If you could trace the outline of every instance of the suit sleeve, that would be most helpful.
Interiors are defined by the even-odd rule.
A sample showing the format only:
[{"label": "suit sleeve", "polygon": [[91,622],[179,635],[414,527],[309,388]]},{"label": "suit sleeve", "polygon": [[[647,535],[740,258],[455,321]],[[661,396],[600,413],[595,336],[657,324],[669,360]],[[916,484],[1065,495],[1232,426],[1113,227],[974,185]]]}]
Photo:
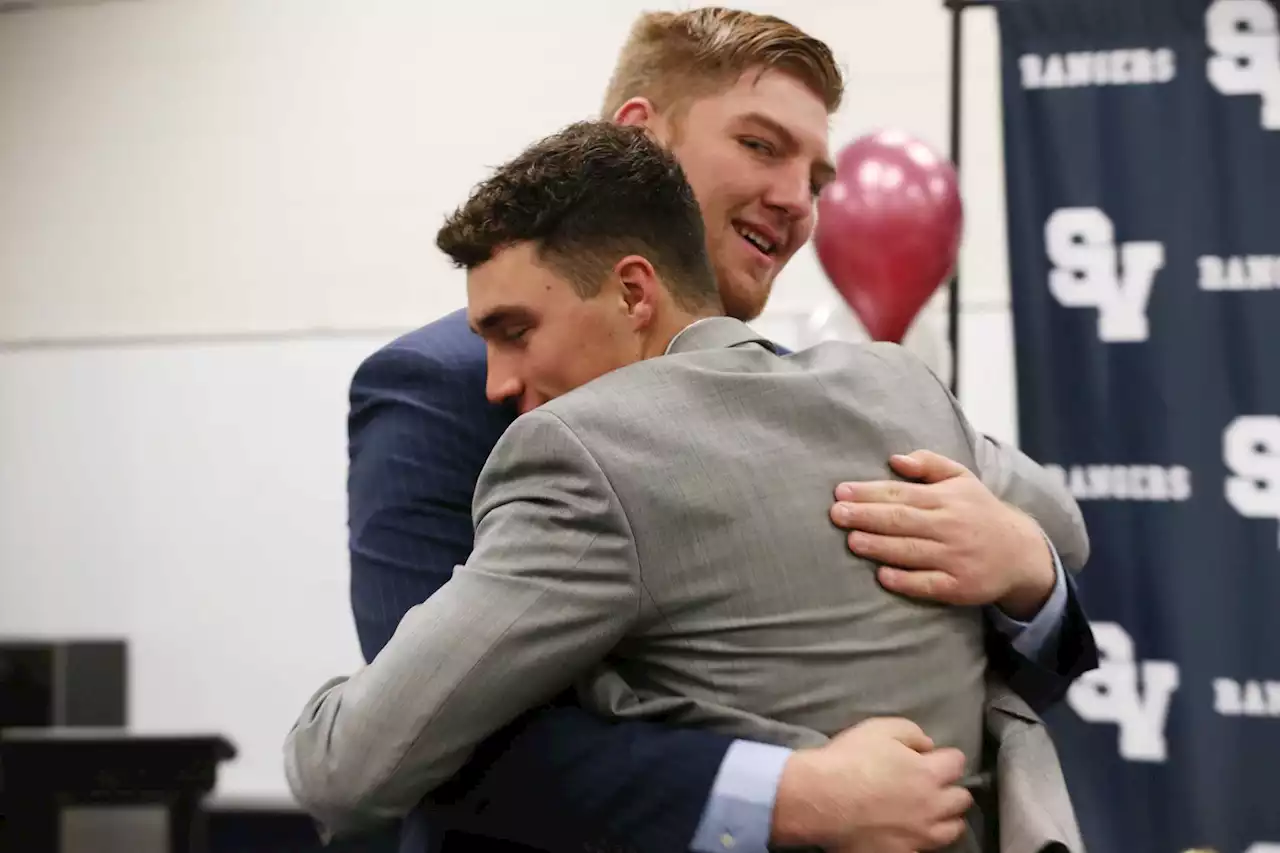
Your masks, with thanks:
[{"label": "suit sleeve", "polygon": [[324,686],[307,705],[288,742],[288,776],[301,802],[332,831],[407,813],[420,799],[459,771],[480,743],[524,712],[568,688],[576,676],[603,658],[627,632],[638,612],[640,587],[634,546],[626,519],[603,473],[572,434],[554,417],[536,413],[516,422],[502,438],[480,478],[475,498],[476,546],[469,559],[435,595],[410,610],[376,658],[352,676]]},{"label": "suit sleeve", "polygon": [[[571,693],[524,714],[486,741],[451,780],[429,794],[421,803],[433,828],[460,830],[545,849],[622,849],[651,853],[684,849],[694,835],[732,738],[711,731],[669,728],[641,721],[609,722],[573,705]],[[458,399],[483,387],[483,371],[471,376],[412,351],[384,349],[367,360],[356,374],[351,393],[349,499],[352,605],[366,660],[373,660],[410,608],[433,597],[467,559],[473,544],[472,500],[477,477],[492,445],[474,436],[479,418],[460,410]],[[503,423],[486,426],[500,432]]]},{"label": "suit sleeve", "polygon": [[[431,792],[421,803],[432,826],[499,838],[544,849],[622,848],[649,853],[685,848],[695,832],[732,739],[708,730],[674,729],[641,721],[610,722],[572,705],[571,693],[525,714],[484,742],[453,779]],[[475,434],[481,427],[497,435],[505,424],[476,424],[485,417],[462,410],[458,401],[484,387],[483,369],[469,375],[456,368],[457,359],[435,362],[417,352],[388,348],[367,359],[351,384],[351,467],[348,478],[348,508],[351,519],[351,603],[366,660],[373,661],[411,607],[432,598],[470,554],[474,537],[471,510],[477,476],[493,444]]]},{"label": "suit sleeve", "polygon": [[373,661],[410,608],[432,596],[451,577],[454,566],[464,564],[473,547],[472,501],[476,479],[497,437],[512,416],[484,405],[474,386],[483,387],[483,373],[393,347],[380,350],[362,363],[351,383],[349,419],[349,464],[347,484],[351,606],[364,660]]}]

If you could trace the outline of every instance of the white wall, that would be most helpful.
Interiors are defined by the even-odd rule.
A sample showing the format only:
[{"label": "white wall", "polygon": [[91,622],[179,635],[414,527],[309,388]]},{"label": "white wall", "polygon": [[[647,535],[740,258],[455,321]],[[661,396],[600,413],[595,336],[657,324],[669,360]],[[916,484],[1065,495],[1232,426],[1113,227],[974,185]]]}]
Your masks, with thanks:
[{"label": "white wall", "polygon": [[[346,383],[360,358],[394,335],[463,305],[462,280],[436,256],[431,240],[439,220],[490,167],[539,135],[595,110],[614,52],[639,9],[686,4],[557,0],[536,4],[513,0],[214,0],[180,3],[140,0],[0,15],[0,601],[0,635],[126,635],[132,646],[131,718],[142,729],[223,731],[239,744],[242,756],[222,774],[221,796],[282,798],[279,743],[304,699],[324,678],[359,663],[347,602],[344,499]],[[900,126],[946,150],[947,19],[939,0],[791,0],[742,6],[781,13],[829,41],[849,72],[850,98],[832,126],[836,145],[877,127]],[[980,9],[969,14],[964,189],[967,208],[962,396],[980,429],[1014,437],[995,22]],[[808,250],[786,272],[759,330],[794,346],[814,337],[814,311],[844,311]],[[944,299],[939,295],[907,342],[945,373]],[[573,40],[574,48],[551,45],[552,34]]]}]

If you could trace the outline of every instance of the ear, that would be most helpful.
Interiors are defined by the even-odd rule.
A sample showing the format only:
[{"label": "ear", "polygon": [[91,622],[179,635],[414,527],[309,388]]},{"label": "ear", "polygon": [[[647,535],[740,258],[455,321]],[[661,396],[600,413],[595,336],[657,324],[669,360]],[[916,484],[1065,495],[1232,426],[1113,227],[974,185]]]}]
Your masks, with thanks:
[{"label": "ear", "polygon": [[664,293],[664,287],[650,262],[641,255],[629,255],[620,260],[614,267],[614,275],[619,282],[627,313],[633,325],[637,330],[645,328],[652,324],[657,316],[659,308],[658,304]]},{"label": "ear", "polygon": [[618,124],[626,126],[637,126],[652,130],[658,115],[657,110],[649,99],[642,97],[633,97],[620,106],[613,116],[613,121]]}]

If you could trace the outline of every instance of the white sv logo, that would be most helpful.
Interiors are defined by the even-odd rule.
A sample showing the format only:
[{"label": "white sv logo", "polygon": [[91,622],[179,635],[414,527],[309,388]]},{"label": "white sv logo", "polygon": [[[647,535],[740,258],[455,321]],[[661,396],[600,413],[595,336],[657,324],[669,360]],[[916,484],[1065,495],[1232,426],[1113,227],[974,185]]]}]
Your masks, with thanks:
[{"label": "white sv logo", "polygon": [[1216,0],[1208,8],[1205,19],[1207,45],[1214,54],[1207,62],[1207,77],[1212,86],[1226,96],[1257,95],[1261,97],[1261,126],[1268,130],[1280,130],[1280,21],[1275,8],[1265,0]]},{"label": "white sv logo", "polygon": [[1162,763],[1166,761],[1168,752],[1165,734],[1171,699],[1178,687],[1180,679],[1178,667],[1170,661],[1137,661],[1131,636],[1117,623],[1099,622],[1092,624],[1101,659],[1099,668],[1081,676],[1068,690],[1067,701],[1074,711],[1087,722],[1117,724],[1119,732],[1118,750],[1121,757],[1129,761]]},{"label": "white sv logo", "polygon": [[1112,221],[1102,210],[1095,208],[1063,208],[1054,212],[1045,224],[1046,252],[1054,268],[1049,273],[1049,289],[1054,298],[1066,308],[1091,307],[1099,310],[1098,327],[1099,339],[1104,342],[1141,342],[1149,338],[1147,308],[1155,278],[1165,261],[1164,246],[1157,242],[1128,242],[1116,247]]}]

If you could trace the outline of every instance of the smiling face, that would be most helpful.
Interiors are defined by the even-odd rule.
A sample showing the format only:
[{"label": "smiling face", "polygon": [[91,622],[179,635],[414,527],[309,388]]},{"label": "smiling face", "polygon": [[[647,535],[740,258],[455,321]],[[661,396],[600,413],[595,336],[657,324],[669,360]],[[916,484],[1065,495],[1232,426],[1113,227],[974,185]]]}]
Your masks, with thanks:
[{"label": "smiling face", "polygon": [[644,124],[670,149],[683,168],[701,207],[709,251],[727,314],[742,320],[752,320],[762,312],[777,274],[813,234],[816,194],[835,176],[829,154],[827,106],[811,88],[790,73],[775,69],[747,71],[728,89],[693,100],[668,118],[658,114],[641,98],[624,105],[617,116],[621,122]]}]

